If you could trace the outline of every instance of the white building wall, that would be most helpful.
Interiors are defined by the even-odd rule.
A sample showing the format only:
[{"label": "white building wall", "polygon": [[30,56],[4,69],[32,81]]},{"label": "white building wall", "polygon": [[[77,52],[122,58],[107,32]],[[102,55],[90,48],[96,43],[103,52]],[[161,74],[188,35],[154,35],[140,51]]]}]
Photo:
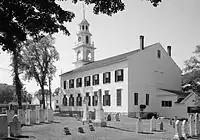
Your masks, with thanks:
[{"label": "white building wall", "polygon": [[[139,106],[140,104],[144,104],[146,100],[146,93],[151,95],[150,96],[150,104],[144,111],[158,112],[160,103],[156,100],[156,95],[158,87],[159,88],[171,89],[176,90],[180,90],[181,88],[181,75],[180,70],[179,68],[169,56],[159,43],[158,43],[146,48],[140,52],[129,57],[128,63],[129,71],[128,76],[129,74],[129,81],[128,85],[129,89],[129,109],[128,107],[129,112],[135,112],[139,111]],[[139,105],[137,106],[134,105],[134,98],[133,93],[139,93]],[[157,52],[158,48],[161,52],[161,59],[157,58]]]},{"label": "white building wall", "polygon": [[[90,92],[90,96],[92,96],[94,91],[98,91],[98,89],[102,89],[102,102],[103,100],[104,90],[109,90],[109,94],[111,95],[111,106],[103,106],[105,112],[122,112],[127,113],[128,111],[128,74],[127,61],[121,61],[123,62],[114,63],[114,64],[98,68],[89,70],[88,71],[80,72],[71,75],[63,76],[61,78],[61,85],[63,89],[63,84],[64,80],[66,80],[68,84],[68,80],[70,79],[74,79],[75,81],[73,82],[77,83],[76,82],[76,78],[82,78],[82,86],[81,88],[74,88],[73,91],[77,91],[75,92],[78,93],[85,91],[86,92]],[[95,74],[99,74],[99,85],[92,86],[88,87],[84,87],[84,77],[87,76],[91,76],[91,86],[92,84],[92,75],[94,75]],[[115,82],[115,70],[119,70],[117,69],[123,69],[124,71],[124,78],[123,82]],[[122,106],[117,106],[116,103],[116,90],[118,89],[122,89]],[[111,83],[105,84],[103,84],[103,73],[105,72],[111,72]],[[61,104],[61,106],[60,104],[62,110],[81,110],[82,107],[70,107],[68,106],[66,107]],[[92,107],[89,107],[90,110],[92,110],[96,107],[90,106]],[[65,90],[65,92],[69,94],[69,90]],[[91,106],[92,104],[92,97],[91,98]],[[74,100],[76,97],[76,95],[73,97],[75,97]],[[75,87],[76,87],[76,85],[75,83]]]}]

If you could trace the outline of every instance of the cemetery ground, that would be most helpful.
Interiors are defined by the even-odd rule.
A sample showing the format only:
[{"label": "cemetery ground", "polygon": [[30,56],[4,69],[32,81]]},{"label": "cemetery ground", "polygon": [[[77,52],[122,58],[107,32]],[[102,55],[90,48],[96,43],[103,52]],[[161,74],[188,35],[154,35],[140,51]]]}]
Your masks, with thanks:
[{"label": "cemetery ground", "polygon": [[[174,129],[171,124],[170,126],[169,120],[164,120],[164,131],[159,131],[159,124],[157,124],[157,131],[151,132],[150,131],[150,121],[148,120],[142,120],[143,122],[143,127],[144,133],[136,133],[136,119],[134,118],[130,118],[123,116],[121,116],[120,121],[111,121],[107,122],[107,127],[94,127],[95,131],[90,131],[88,124],[83,125],[81,121],[78,121],[75,117],[59,116],[54,116],[54,122],[46,124],[47,123],[42,123],[38,125],[27,126],[23,126],[22,128],[22,132],[23,138],[18,138],[21,140],[27,140],[25,139],[32,140],[170,140],[173,138],[174,134]],[[64,127],[68,127],[71,134],[72,135],[66,135],[64,131]],[[78,127],[83,127],[84,133],[79,133],[78,131]]]}]

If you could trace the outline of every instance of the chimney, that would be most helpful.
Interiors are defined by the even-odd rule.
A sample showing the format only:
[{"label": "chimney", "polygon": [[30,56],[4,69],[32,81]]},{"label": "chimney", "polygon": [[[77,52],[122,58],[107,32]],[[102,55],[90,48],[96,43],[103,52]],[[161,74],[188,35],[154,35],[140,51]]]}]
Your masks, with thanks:
[{"label": "chimney", "polygon": [[171,56],[171,46],[167,46],[168,55]]},{"label": "chimney", "polygon": [[140,50],[144,50],[144,36],[142,35],[140,35]]}]

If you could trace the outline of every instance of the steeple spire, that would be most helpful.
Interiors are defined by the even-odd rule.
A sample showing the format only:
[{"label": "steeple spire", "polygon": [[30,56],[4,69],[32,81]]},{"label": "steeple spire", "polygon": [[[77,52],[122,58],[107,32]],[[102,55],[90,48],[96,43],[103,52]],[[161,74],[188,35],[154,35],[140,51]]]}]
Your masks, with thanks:
[{"label": "steeple spire", "polygon": [[83,2],[83,21],[85,18],[85,7]]}]

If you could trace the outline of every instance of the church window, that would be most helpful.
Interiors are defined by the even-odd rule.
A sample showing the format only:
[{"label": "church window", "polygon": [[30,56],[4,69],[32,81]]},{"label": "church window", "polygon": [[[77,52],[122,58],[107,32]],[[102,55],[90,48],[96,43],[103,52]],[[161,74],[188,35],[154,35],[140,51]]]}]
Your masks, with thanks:
[{"label": "church window", "polygon": [[78,51],[77,54],[77,60],[81,60],[82,58],[82,56],[81,51]]},{"label": "church window", "polygon": [[86,92],[86,96],[88,99],[88,106],[92,105],[91,104],[91,99],[89,95],[89,92]]},{"label": "church window", "polygon": [[86,44],[90,43],[89,42],[89,38],[90,37],[86,36]]},{"label": "church window", "polygon": [[92,101],[93,106],[97,106],[98,100],[98,98],[97,91],[94,91],[94,94],[92,98],[93,98],[93,103]]},{"label": "church window", "polygon": [[93,78],[93,85],[99,85],[99,74],[96,74],[92,76]]},{"label": "church window", "polygon": [[88,49],[87,54],[87,58],[88,60],[92,60],[92,55],[90,51]]},{"label": "church window", "polygon": [[109,94],[109,90],[105,90],[105,95],[103,95],[103,106],[110,106],[111,102],[110,95]]},{"label": "church window", "polygon": [[72,94],[71,94],[69,98],[69,106],[74,106],[74,98]]},{"label": "church window", "polygon": [[86,30],[88,30],[88,26],[86,26]]},{"label": "church window", "polygon": [[80,92],[76,98],[76,106],[82,106],[82,98],[80,94]]},{"label": "church window", "polygon": [[84,30],[84,25],[82,25],[82,30]]},{"label": "church window", "polygon": [[172,107],[172,101],[161,101],[161,106],[164,107]]},{"label": "church window", "polygon": [[74,88],[74,79],[70,79],[69,82],[69,88]]},{"label": "church window", "polygon": [[109,83],[110,83],[111,75],[110,77],[110,72],[105,72],[107,73],[103,73],[103,82],[104,84]]},{"label": "church window", "polygon": [[120,102],[122,102],[121,97],[122,89],[117,89],[117,106],[121,106],[122,103]]},{"label": "church window", "polygon": [[138,93],[134,93],[134,105],[138,105]]},{"label": "church window", "polygon": [[146,94],[146,105],[149,105],[149,94]]},{"label": "church window", "polygon": [[120,70],[116,70],[115,73],[115,82],[122,81],[123,81],[123,69],[118,69]]},{"label": "church window", "polygon": [[159,50],[157,50],[157,58],[161,58],[161,51]]},{"label": "church window", "polygon": [[84,86],[90,86],[90,76],[86,76],[85,78],[84,76]]},{"label": "church window", "polygon": [[76,81],[76,87],[81,87],[82,85],[82,78],[77,78]]},{"label": "church window", "polygon": [[67,100],[66,95],[64,95],[63,100],[63,105],[66,106],[67,106]]},{"label": "church window", "polygon": [[64,89],[66,89],[66,81],[64,81],[63,86]]}]

